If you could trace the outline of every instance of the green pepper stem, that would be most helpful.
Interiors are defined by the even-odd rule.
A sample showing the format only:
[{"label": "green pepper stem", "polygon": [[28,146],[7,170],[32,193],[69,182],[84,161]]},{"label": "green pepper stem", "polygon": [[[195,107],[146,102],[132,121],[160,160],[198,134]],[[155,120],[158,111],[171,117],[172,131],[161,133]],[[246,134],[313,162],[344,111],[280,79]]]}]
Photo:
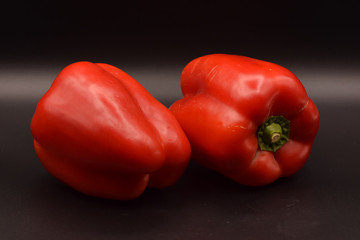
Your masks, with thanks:
[{"label": "green pepper stem", "polygon": [[270,125],[266,126],[264,130],[264,134],[263,139],[264,139],[266,143],[274,143],[280,140],[282,133],[282,129],[280,125],[276,123],[271,123]]},{"label": "green pepper stem", "polygon": [[260,149],[263,150],[275,152],[280,148],[287,142],[289,138],[290,126],[290,121],[285,118],[282,116],[271,116],[266,120],[264,124],[261,125],[258,131],[258,141]]}]

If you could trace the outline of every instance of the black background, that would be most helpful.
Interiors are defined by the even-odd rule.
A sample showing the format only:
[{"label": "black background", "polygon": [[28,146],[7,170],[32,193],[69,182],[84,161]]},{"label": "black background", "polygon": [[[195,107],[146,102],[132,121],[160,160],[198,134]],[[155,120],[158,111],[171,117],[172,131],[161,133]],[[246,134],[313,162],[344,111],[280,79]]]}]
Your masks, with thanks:
[{"label": "black background", "polygon": [[[357,152],[359,148],[360,86],[359,8],[354,1],[255,1],[176,1],[118,2],[64,1],[18,1],[2,4],[0,18],[1,33],[0,46],[0,194],[0,239],[237,239],[360,239],[360,166]],[[147,189],[141,197],[132,201],[113,201],[85,196],[70,189],[45,171],[34,153],[29,125],[37,103],[61,69],[70,63],[82,60],[107,63],[117,66],[132,75],[166,106],[181,97],[179,79],[182,68],[193,58],[210,53],[227,53],[243,55],[278,63],[292,70],[301,80],[320,111],[320,129],[308,162],[297,174],[264,187],[252,188],[241,186],[216,173],[191,162],[183,177],[172,187],[159,190]]]},{"label": "black background", "polygon": [[355,56],[359,53],[358,7],[355,1],[265,1],[258,0],[236,1],[194,1],[188,0],[171,2],[167,1],[108,1],[20,1],[4,3],[0,17],[1,27],[2,58],[8,63],[10,57],[14,61],[22,60],[26,62],[38,61],[47,63],[64,59],[66,63],[79,60],[122,61],[129,64],[141,60],[146,62],[156,60],[185,62],[197,56],[216,52],[240,54],[280,61],[279,57],[285,55],[297,58],[301,57],[308,60],[309,56],[322,58],[325,54],[328,58]]}]

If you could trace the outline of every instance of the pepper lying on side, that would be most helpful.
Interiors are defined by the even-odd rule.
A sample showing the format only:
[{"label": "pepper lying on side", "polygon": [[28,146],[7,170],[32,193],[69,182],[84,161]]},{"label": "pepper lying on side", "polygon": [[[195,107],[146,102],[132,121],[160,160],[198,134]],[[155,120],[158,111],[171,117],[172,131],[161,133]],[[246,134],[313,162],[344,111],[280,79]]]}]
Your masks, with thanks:
[{"label": "pepper lying on side", "polygon": [[209,168],[217,171],[239,183],[252,186],[269,184],[280,177],[288,176],[297,172],[304,164],[308,157],[319,126],[319,116],[318,111],[312,100],[308,97],[304,87],[294,74],[279,65],[246,57],[221,54],[214,54],[201,57],[192,61],[184,68],[181,78],[181,86],[184,97],[170,107],[189,139],[192,149],[192,159]]},{"label": "pepper lying on side", "polygon": [[57,178],[77,190],[86,194],[100,197],[116,199],[131,199],[139,196],[148,185],[154,187],[166,187],[172,185],[182,174],[188,163],[190,155],[190,145],[183,131],[175,118],[168,109],[149,94],[137,81],[121,70],[106,64],[96,64],[88,62],[79,62],[70,65],[63,70],[54,81],[47,93],[42,97],[38,104],[31,123],[31,131],[34,137],[35,150],[40,160],[46,169]]}]

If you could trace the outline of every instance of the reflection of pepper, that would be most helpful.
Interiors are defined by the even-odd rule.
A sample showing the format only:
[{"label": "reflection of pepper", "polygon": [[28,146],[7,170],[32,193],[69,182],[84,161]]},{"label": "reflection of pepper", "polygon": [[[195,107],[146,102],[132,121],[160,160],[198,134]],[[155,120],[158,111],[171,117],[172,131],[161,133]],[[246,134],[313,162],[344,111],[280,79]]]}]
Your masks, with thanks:
[{"label": "reflection of pepper", "polygon": [[182,126],[190,141],[192,148],[192,158],[205,166],[221,173],[239,183],[247,185],[263,185],[271,183],[280,177],[292,175],[302,167],[308,157],[319,126],[319,118],[318,111],[312,100],[308,97],[304,88],[299,80],[288,70],[275,64],[240,56],[219,54],[215,54],[198,58],[189,63],[183,71],[181,78],[181,86],[184,97],[173,104],[170,108]]},{"label": "reflection of pepper", "polygon": [[139,196],[144,190],[148,184],[153,187],[165,187],[174,183],[182,174],[188,163],[190,155],[190,145],[184,133],[175,118],[168,109],[152,97],[138,82],[121,70],[106,64],[95,64],[87,62],[79,62],[66,67],[55,80],[49,90],[39,102],[31,123],[31,130],[34,137],[35,150],[44,167],[56,177],[77,190],[89,195],[117,199],[130,199]]}]

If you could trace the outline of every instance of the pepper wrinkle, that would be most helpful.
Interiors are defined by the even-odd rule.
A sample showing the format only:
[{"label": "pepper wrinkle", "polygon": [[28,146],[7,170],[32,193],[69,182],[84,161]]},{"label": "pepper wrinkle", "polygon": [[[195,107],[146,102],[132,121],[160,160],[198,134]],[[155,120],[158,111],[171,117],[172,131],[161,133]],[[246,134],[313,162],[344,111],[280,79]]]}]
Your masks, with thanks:
[{"label": "pepper wrinkle", "polygon": [[304,106],[297,112],[300,113],[304,111],[307,107],[310,101],[310,99],[308,99]]},{"label": "pepper wrinkle", "polygon": [[215,76],[216,72],[216,70],[218,67],[218,65],[216,65],[212,67],[209,72],[207,78],[209,82],[209,86],[211,83],[211,82]]}]

